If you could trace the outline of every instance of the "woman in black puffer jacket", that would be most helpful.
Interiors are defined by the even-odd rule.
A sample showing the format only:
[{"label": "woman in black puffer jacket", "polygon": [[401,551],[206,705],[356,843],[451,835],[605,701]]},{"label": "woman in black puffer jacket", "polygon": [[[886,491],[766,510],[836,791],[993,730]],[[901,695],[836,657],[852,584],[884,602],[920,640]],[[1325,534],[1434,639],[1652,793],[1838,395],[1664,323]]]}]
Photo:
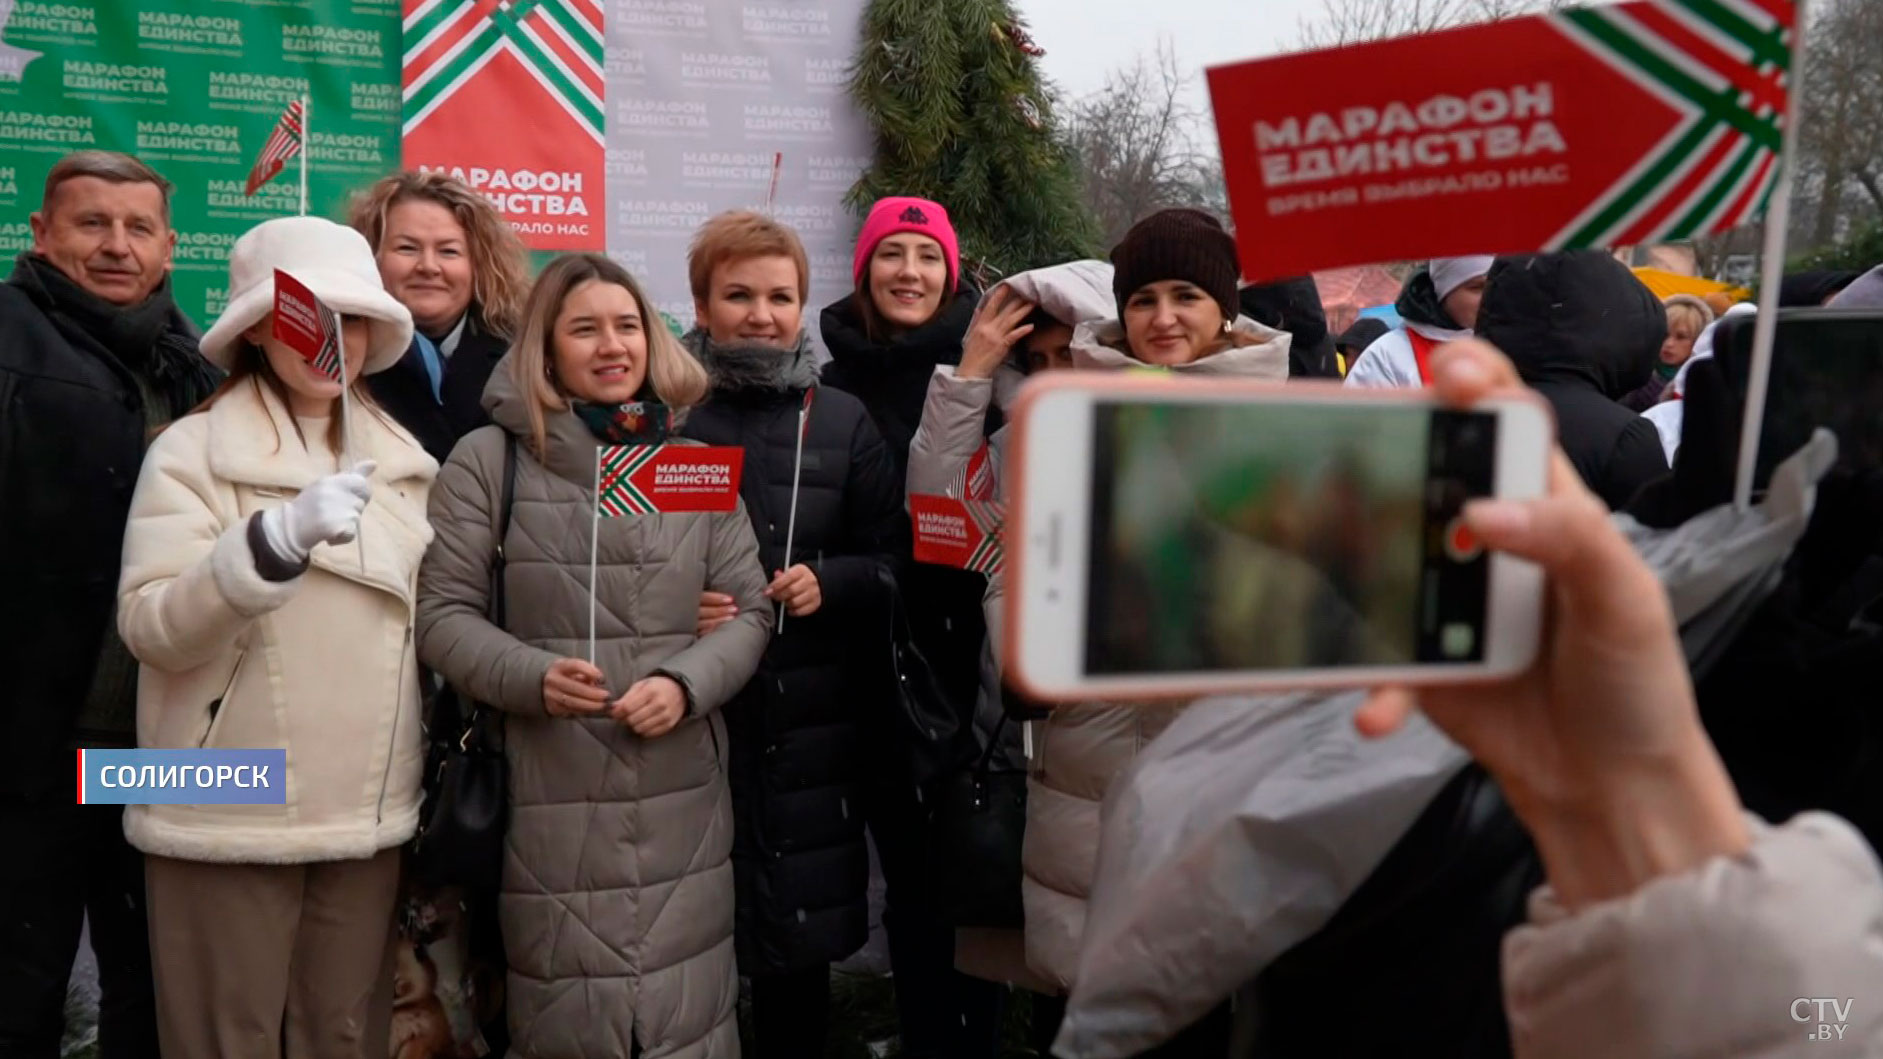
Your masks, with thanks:
[{"label": "woman in black puffer jacket", "polygon": [[[895,461],[897,489],[904,486],[910,444],[922,417],[929,383],[938,364],[956,365],[980,295],[961,281],[957,238],[943,206],[921,198],[886,198],[874,204],[859,236],[853,266],[856,293],[824,309],[820,329],[834,360],[824,372],[824,383],[858,396],[879,428]],[[895,742],[909,738],[885,713],[876,733],[870,823],[886,882],[885,922],[897,995],[903,1056],[979,1059],[996,1054],[1001,988],[954,972],[953,928],[940,913],[938,895],[931,892],[928,858],[932,820]],[[985,628],[982,601],[987,581],[981,574],[908,562],[899,582],[913,637],[965,725],[974,714]]]},{"label": "woman in black puffer jacket", "polygon": [[[801,320],[809,273],[802,245],[791,230],[755,213],[717,216],[697,235],[689,262],[699,324],[682,342],[709,369],[713,393],[683,426],[686,437],[746,451],[740,492],[756,533],[772,599],[784,612],[755,678],[724,710],[730,739],[730,780],[734,807],[735,943],[740,972],[752,979],[757,1055],[822,1055],[828,1026],[831,964],[859,950],[868,938],[868,857],[864,843],[866,718],[887,712],[889,689],[869,667],[856,665],[856,643],[882,629],[889,598],[882,581],[909,547],[900,476],[869,415],[855,397],[818,385],[818,365]],[[737,613],[729,597],[707,596],[702,605],[702,633]]]}]

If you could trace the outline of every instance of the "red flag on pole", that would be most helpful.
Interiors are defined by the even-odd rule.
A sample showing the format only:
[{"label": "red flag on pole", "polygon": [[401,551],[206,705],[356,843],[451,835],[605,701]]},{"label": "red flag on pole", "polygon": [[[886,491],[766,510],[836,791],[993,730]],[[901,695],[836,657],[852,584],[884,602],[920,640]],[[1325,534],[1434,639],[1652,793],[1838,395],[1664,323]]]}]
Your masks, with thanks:
[{"label": "red flag on pole", "polygon": [[289,104],[268,138],[249,175],[244,194],[251,197],[265,184],[282,171],[286,161],[302,152],[304,136],[304,115],[301,101],[297,99]]},{"label": "red flag on pole", "polygon": [[284,270],[276,270],[273,334],[334,381],[345,384],[344,366],[340,353],[340,328],[335,313],[302,283]]},{"label": "red flag on pole", "polygon": [[1791,63],[1797,11],[1793,0],[1637,0],[1584,7],[1435,33],[1211,68],[1208,78],[1245,279],[1259,281],[1344,265],[1464,254],[1639,245],[1706,236],[1759,218],[1775,197],[1790,94],[1799,79]]}]

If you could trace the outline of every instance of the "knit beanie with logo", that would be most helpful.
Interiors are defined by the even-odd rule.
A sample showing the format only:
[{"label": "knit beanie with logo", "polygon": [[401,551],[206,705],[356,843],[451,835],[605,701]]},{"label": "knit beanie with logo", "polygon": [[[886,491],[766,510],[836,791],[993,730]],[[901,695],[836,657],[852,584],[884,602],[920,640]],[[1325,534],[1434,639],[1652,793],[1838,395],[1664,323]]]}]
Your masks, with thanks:
[{"label": "knit beanie with logo", "polygon": [[880,242],[896,234],[913,233],[930,237],[940,243],[947,266],[950,291],[958,288],[960,275],[958,238],[945,208],[934,201],[912,197],[889,197],[878,200],[871,209],[857,238],[853,261],[853,281],[858,289],[862,288],[870,260]]}]

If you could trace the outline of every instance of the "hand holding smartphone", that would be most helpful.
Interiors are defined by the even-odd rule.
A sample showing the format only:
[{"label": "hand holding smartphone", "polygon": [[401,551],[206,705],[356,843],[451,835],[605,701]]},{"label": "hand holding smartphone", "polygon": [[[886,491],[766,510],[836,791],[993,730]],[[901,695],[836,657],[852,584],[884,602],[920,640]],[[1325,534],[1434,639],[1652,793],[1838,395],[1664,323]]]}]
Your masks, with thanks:
[{"label": "hand holding smartphone", "polygon": [[1035,384],[1016,407],[1006,654],[1012,677],[1029,695],[1048,701],[1173,698],[1282,688],[1454,683],[1514,676],[1534,660],[1541,623],[1543,583],[1532,563],[1483,551],[1460,519],[1467,499],[1530,499],[1544,492],[1555,430],[1547,405],[1521,390],[1495,396],[1469,409],[1442,408],[1427,391],[1361,392],[1311,384],[1209,383],[1153,377],[1069,373]]}]

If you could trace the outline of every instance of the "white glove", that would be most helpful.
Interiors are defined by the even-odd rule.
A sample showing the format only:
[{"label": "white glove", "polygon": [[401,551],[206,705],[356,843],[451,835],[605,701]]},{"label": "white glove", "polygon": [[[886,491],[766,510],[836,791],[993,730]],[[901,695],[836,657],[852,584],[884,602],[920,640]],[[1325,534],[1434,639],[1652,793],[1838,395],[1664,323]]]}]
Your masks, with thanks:
[{"label": "white glove", "polygon": [[271,549],[286,560],[295,563],[305,562],[314,546],[321,543],[344,544],[355,538],[362,513],[372,494],[371,476],[377,467],[374,461],[366,460],[348,471],[320,477],[288,503],[269,510],[262,515],[263,530]]}]

